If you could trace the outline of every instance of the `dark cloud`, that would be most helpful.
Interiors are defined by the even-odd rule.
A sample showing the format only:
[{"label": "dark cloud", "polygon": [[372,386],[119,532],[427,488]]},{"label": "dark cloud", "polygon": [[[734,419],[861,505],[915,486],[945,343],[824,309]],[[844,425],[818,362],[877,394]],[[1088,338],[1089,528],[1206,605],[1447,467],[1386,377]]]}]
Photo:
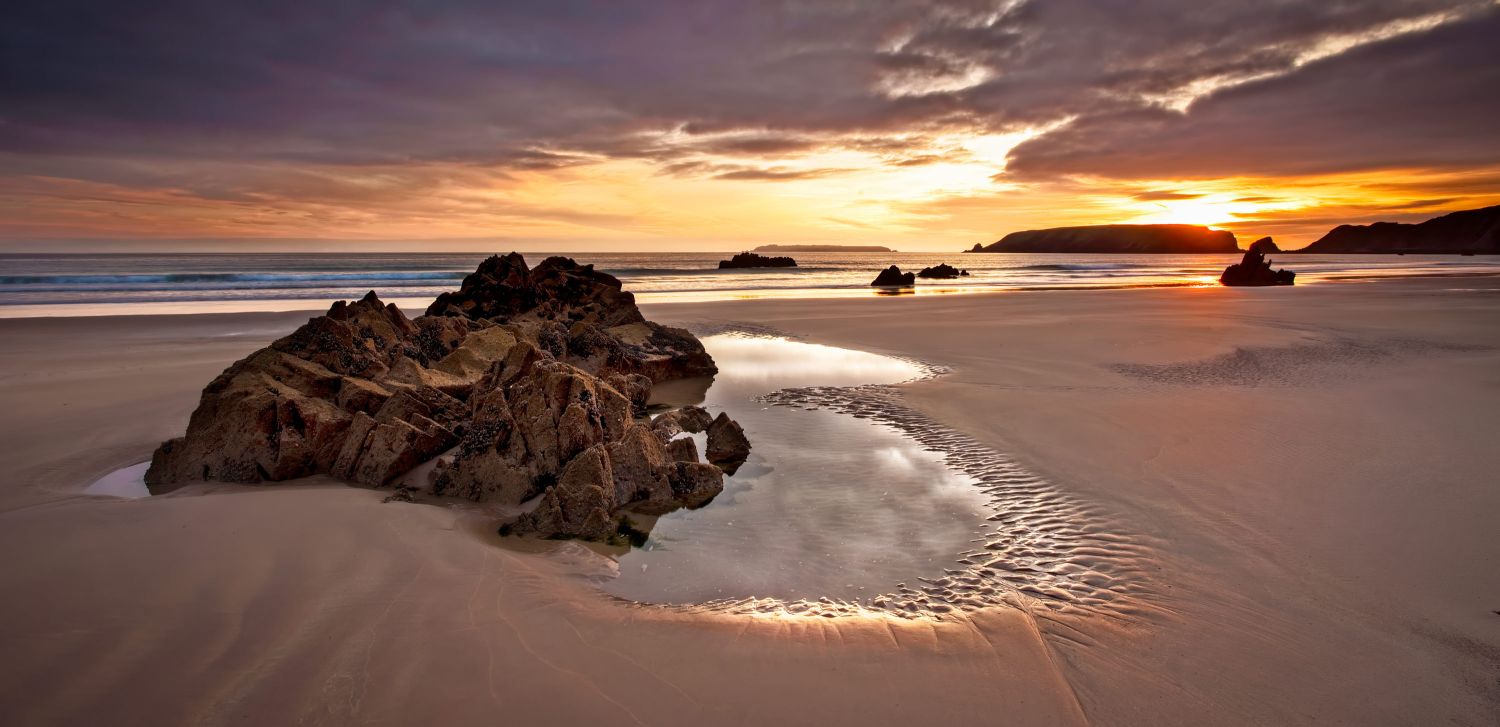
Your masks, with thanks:
[{"label": "dark cloud", "polygon": [[[1359,34],[1391,22],[1484,3],[1473,0],[1333,0],[1317,3],[1229,0],[1086,1],[924,0],[813,1],[681,0],[629,3],[612,0],[317,2],[312,0],[87,2],[57,0],[8,6],[0,35],[0,174],[52,175],[119,185],[159,185],[228,198],[335,184],[327,173],[266,172],[265,165],[329,170],[460,165],[484,175],[578,167],[609,159],[645,159],[669,175],[771,180],[826,176],[843,170],[786,168],[780,160],[829,148],[867,150],[896,167],[958,158],[925,144],[944,132],[1000,131],[1074,121],[1016,149],[1012,167],[1021,174],[1194,175],[1343,168],[1375,164],[1458,164],[1468,155],[1493,156],[1500,68],[1494,61],[1495,14],[1365,48],[1298,69],[1298,55],[1333,36]],[[1153,105],[1202,85],[1263,75],[1276,77],[1220,92],[1182,114]],[[444,174],[414,170],[401,189],[449,183]]]},{"label": "dark cloud", "polygon": [[1297,72],[1224,90],[1192,105],[1184,114],[1162,109],[1131,109],[1083,117],[1065,129],[1032,140],[1014,150],[1009,168],[1016,175],[1092,174],[1126,178],[1309,174],[1380,168],[1465,166],[1500,162],[1500,136],[1495,133],[1495,119],[1500,117],[1500,64],[1495,63],[1496,38],[1500,38],[1500,11],[1486,12],[1466,21],[1369,45],[1302,67]]}]

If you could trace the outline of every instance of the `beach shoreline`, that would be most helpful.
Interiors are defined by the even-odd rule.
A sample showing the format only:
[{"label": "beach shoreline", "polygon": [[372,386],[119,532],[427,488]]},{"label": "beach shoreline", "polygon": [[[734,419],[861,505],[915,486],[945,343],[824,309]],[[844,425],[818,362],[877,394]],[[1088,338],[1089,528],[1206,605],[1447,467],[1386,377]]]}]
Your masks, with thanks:
[{"label": "beach shoreline", "polygon": [[[1500,548],[1488,535],[1500,494],[1484,486],[1500,468],[1489,434],[1500,421],[1500,285],[1444,277],[1249,291],[1195,288],[642,304],[648,319],[699,330],[738,326],[943,365],[946,375],[898,387],[904,406],[1013,458],[1109,516],[1113,534],[1151,558],[1153,590],[1140,609],[1109,616],[1051,611],[1022,599],[939,622],[645,610],[605,598],[558,560],[507,551],[454,531],[469,527],[462,511],[379,503],[379,492],[338,486],[203,486],[140,502],[77,494],[96,477],[146,458],[159,441],[180,433],[203,385],[228,363],[299,325],[310,312],[0,320],[4,436],[11,442],[13,481],[0,490],[0,543],[35,556],[0,568],[0,581],[14,597],[0,611],[13,662],[0,676],[0,707],[29,723],[72,722],[126,712],[142,723],[522,719],[630,719],[653,725],[721,719],[894,723],[989,714],[1017,724],[1300,723],[1337,719],[1361,724],[1482,723],[1500,704],[1500,586],[1492,577]],[[798,680],[833,668],[848,677],[834,688]]]}]

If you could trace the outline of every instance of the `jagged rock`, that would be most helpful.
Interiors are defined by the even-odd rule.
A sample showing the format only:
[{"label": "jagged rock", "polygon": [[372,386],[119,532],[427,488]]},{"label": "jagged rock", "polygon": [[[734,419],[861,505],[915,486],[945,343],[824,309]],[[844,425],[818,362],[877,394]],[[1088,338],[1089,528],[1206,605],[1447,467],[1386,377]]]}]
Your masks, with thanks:
[{"label": "jagged rock", "polygon": [[697,433],[704,432],[715,419],[703,408],[696,406],[687,406],[678,409],[666,412],[656,417],[653,421],[653,427],[664,441],[670,439],[683,432]]},{"label": "jagged rock", "polygon": [[705,456],[708,461],[719,466],[731,475],[748,456],[751,446],[739,424],[728,417],[726,413],[721,412],[707,428],[707,442]]},{"label": "jagged rock", "polygon": [[[692,334],[646,321],[616,279],[564,258],[550,258],[530,271],[518,254],[487,259],[457,292],[442,295],[426,315],[413,320],[372,293],[353,303],[339,302],[286,337],[230,366],[206,387],[184,436],[162,443],[145,477],[154,492],[197,479],[248,482],[287,480],[322,473],[372,487],[388,486],[421,463],[453,450],[436,462],[427,484],[433,494],[516,505],[538,494],[543,498],[516,530],[560,537],[613,538],[624,508],[651,514],[702,504],[722,487],[722,473],[688,468],[680,444],[669,450],[659,428],[637,416],[643,414],[655,381],[716,372],[712,360]],[[676,416],[699,431],[708,425],[707,413],[697,410]],[[414,491],[401,489],[391,499],[414,499]]]},{"label": "jagged rock", "polygon": [[[599,374],[613,372],[644,375],[655,382],[717,373],[716,367],[698,340],[686,331],[646,321],[635,304],[633,294],[622,290],[620,280],[564,257],[549,257],[529,271],[518,252],[486,259],[475,272],[464,278],[459,291],[441,294],[427,310],[428,316],[456,317],[477,321],[531,325],[554,323],[562,330],[538,331],[535,337],[552,353]],[[555,351],[549,338],[563,346]]]},{"label": "jagged rock", "polygon": [[673,460],[677,462],[696,463],[701,461],[695,440],[688,436],[668,441],[666,445],[667,455]]},{"label": "jagged rock", "polygon": [[1295,272],[1287,270],[1272,270],[1270,260],[1265,258],[1259,251],[1253,249],[1245,252],[1241,262],[1227,267],[1220,279],[1221,283],[1228,286],[1257,286],[1294,285]]},{"label": "jagged rock", "polygon": [[985,251],[983,244],[979,243],[975,243],[972,248],[961,252],[968,253],[981,253]]},{"label": "jagged rock", "polygon": [[1257,239],[1246,249],[1263,254],[1280,253],[1283,251],[1276,244],[1271,236],[1268,236]]},{"label": "jagged rock", "polygon": [[556,483],[545,490],[537,507],[519,518],[511,530],[518,534],[537,534],[554,537],[563,535],[599,540],[608,539],[618,528],[612,514],[616,507],[609,458],[602,444],[588,449],[568,463]]},{"label": "jagged rock", "polygon": [[910,286],[915,284],[915,274],[909,272],[903,274],[897,265],[892,265],[880,273],[870,285],[873,286]]},{"label": "jagged rock", "polygon": [[718,262],[718,269],[731,269],[777,267],[797,267],[794,258],[783,256],[764,256],[751,252],[742,252],[725,261]]},{"label": "jagged rock", "polygon": [[698,508],[706,504],[723,491],[723,474],[718,467],[709,464],[682,462],[675,462],[670,477],[671,488],[675,497],[687,508]]},{"label": "jagged rock", "polygon": [[969,275],[968,270],[961,270],[945,263],[936,266],[924,268],[915,275],[921,278],[948,279]]}]

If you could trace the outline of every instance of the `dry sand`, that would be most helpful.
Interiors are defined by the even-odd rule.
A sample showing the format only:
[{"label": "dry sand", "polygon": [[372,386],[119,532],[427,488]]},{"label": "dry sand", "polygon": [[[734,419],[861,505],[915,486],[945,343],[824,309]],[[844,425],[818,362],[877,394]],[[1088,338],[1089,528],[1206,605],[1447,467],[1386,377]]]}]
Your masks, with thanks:
[{"label": "dry sand", "polygon": [[649,306],[652,319],[705,326],[748,322],[820,342],[910,356],[952,368],[952,374],[903,387],[905,405],[1019,461],[1065,495],[1106,513],[1111,536],[1133,544],[1141,565],[1138,604],[1128,610],[1054,609],[1031,597],[942,620],[688,613],[634,607],[601,597],[583,577],[599,564],[575,545],[547,557],[498,547],[475,512],[379,502],[381,493],[318,482],[271,488],[204,486],[138,502],[76,494],[98,475],[145,458],[157,441],[180,431],[202,385],[225,365],[306,317],[287,314],[0,321],[0,438],[13,476],[0,487],[0,712],[13,724],[559,723],[748,724],[1494,724],[1500,701],[1500,447],[1500,284],[1489,278],[1330,284],[1274,290],[1193,289],[1023,293]]}]

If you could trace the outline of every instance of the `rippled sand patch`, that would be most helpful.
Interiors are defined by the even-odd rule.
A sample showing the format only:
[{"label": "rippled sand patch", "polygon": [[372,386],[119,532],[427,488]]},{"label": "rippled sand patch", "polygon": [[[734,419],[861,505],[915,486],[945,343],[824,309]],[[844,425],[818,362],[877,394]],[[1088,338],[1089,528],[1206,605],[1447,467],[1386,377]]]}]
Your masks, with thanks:
[{"label": "rippled sand patch", "polygon": [[1083,613],[1132,614],[1150,601],[1146,575],[1152,555],[1102,508],[1073,497],[1003,454],[908,407],[895,384],[942,375],[945,369],[905,359],[915,374],[905,381],[851,386],[810,386],[782,388],[758,395],[755,400],[780,408],[824,412],[854,419],[905,438],[980,495],[984,518],[940,566],[925,573],[915,571],[889,589],[852,597],[825,594],[803,598],[751,597],[708,599],[686,608],[715,611],[820,615],[885,615],[906,618],[943,618],[970,610],[1004,604],[1065,614]]}]

